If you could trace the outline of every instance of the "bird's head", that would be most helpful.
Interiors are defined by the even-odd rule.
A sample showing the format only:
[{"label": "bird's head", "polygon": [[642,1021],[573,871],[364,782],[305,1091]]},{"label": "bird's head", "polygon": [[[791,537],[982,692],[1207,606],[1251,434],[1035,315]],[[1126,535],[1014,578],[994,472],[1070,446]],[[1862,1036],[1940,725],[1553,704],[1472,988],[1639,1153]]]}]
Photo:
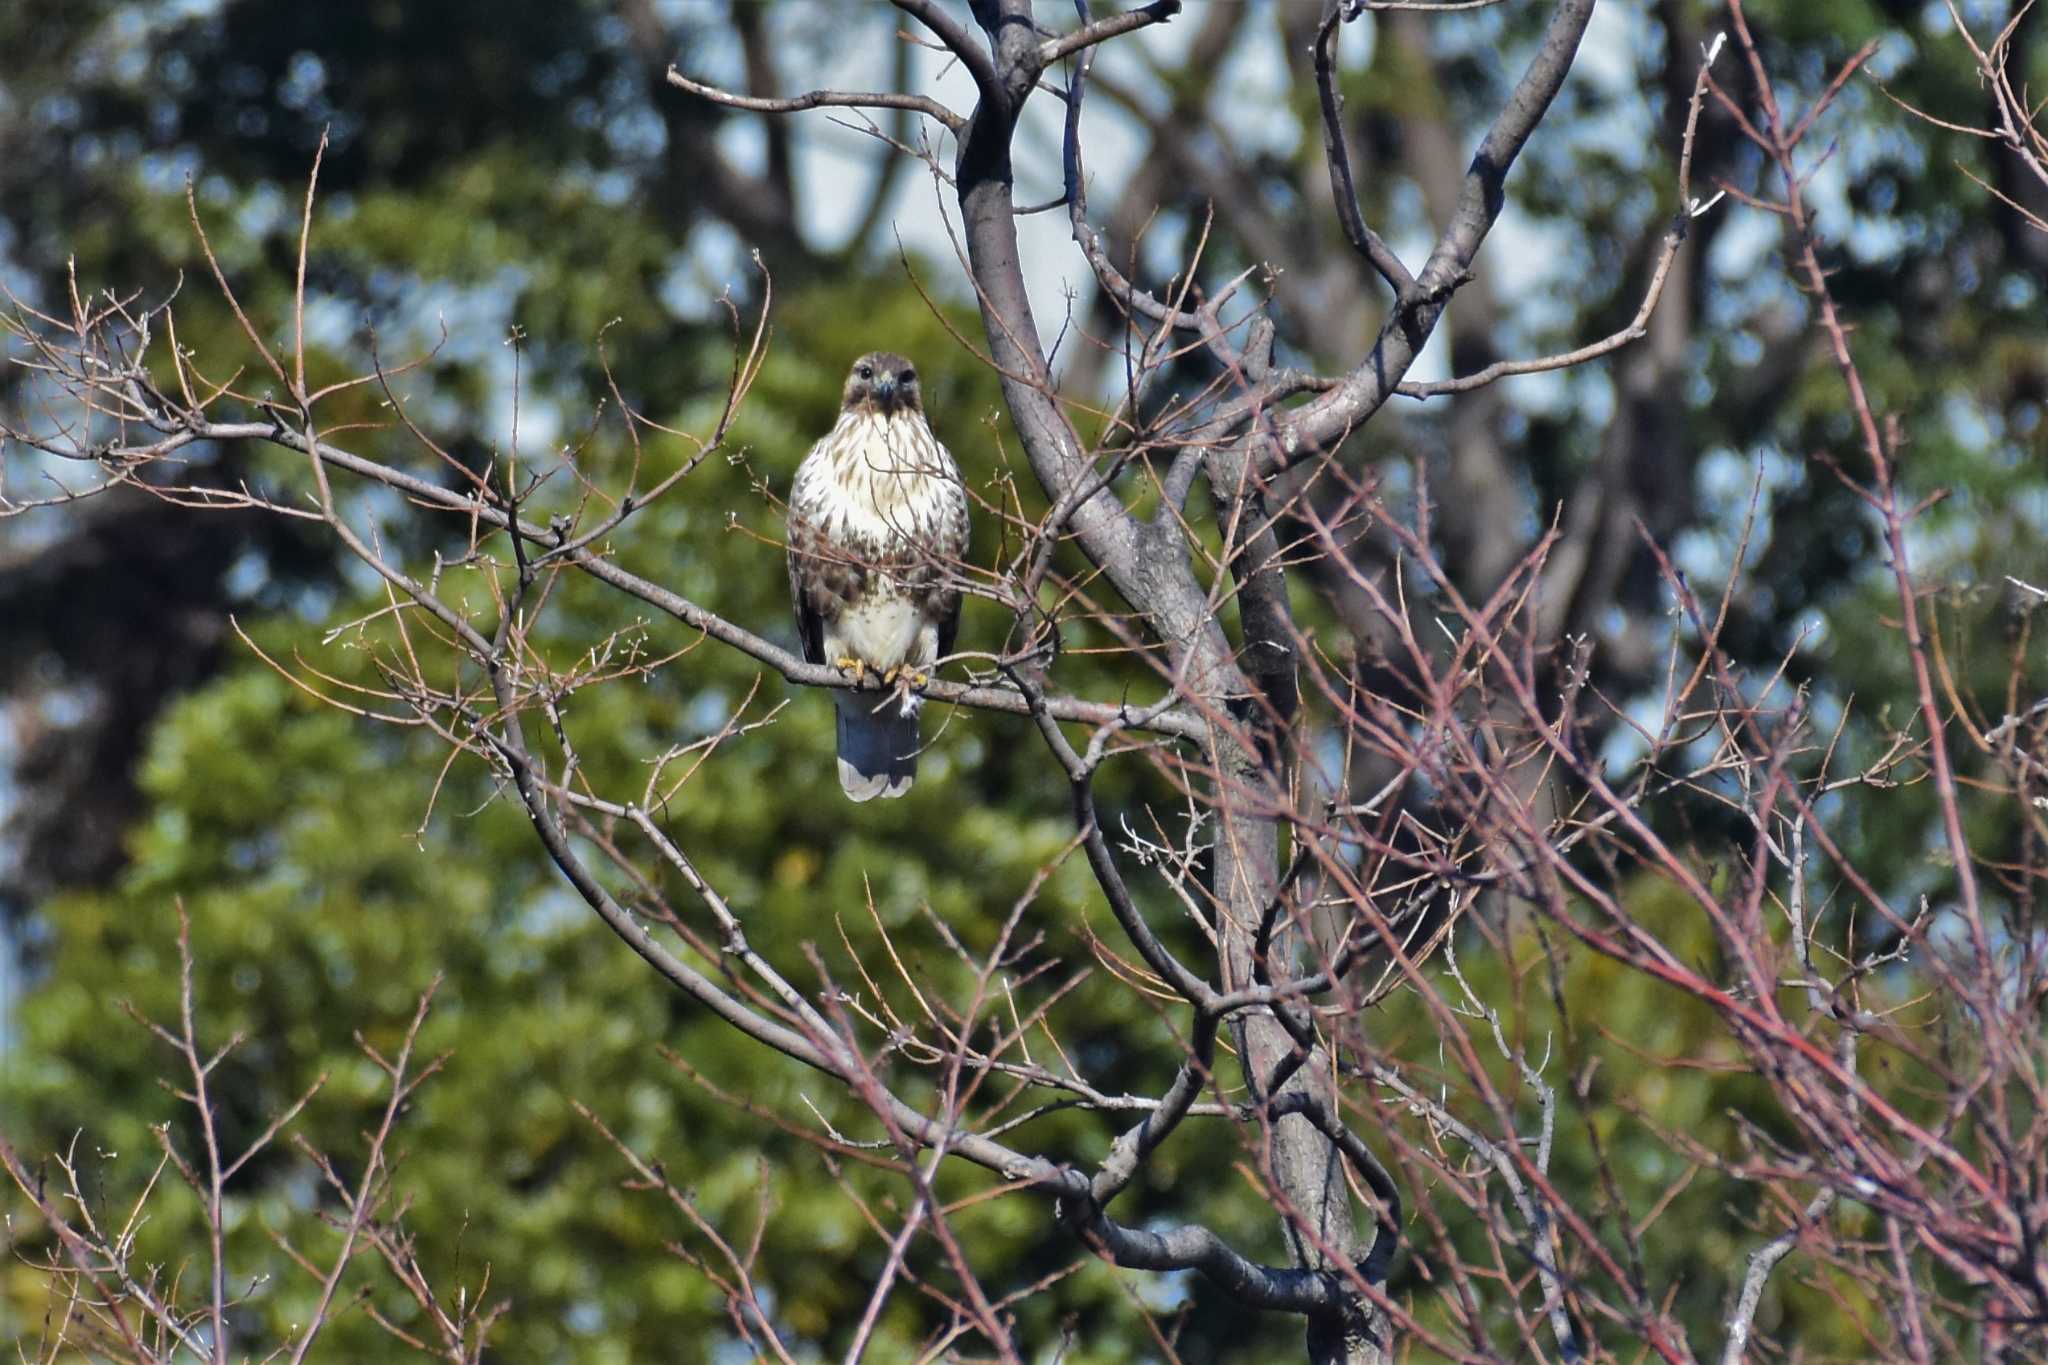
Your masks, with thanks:
[{"label": "bird's head", "polygon": [[843,393],[842,408],[847,411],[869,411],[891,417],[900,411],[921,412],[921,394],[917,372],[909,360],[899,354],[888,352],[870,352],[855,361],[849,373]]}]

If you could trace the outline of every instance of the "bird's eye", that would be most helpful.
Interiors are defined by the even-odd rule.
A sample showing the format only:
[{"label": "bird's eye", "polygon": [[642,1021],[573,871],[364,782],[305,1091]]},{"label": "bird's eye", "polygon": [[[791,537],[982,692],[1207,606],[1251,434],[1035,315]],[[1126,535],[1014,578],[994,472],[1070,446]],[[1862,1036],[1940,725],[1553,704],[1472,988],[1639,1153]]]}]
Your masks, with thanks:
[{"label": "bird's eye", "polygon": [[871,367],[866,365],[862,365],[857,368],[856,373],[859,378],[867,381],[873,377],[873,371]]},{"label": "bird's eye", "polygon": [[915,372],[911,370],[905,370],[900,373],[898,377],[900,383],[906,386],[914,385],[917,381]]}]

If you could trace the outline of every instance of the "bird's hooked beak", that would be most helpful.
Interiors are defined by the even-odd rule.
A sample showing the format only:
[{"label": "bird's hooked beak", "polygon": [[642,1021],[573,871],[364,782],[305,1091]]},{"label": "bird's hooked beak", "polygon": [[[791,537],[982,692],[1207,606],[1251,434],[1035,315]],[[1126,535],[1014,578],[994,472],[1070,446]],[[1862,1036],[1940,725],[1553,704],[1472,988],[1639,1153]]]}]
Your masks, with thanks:
[{"label": "bird's hooked beak", "polygon": [[875,395],[878,403],[886,412],[895,410],[898,390],[896,377],[891,374],[882,374],[875,382]]}]

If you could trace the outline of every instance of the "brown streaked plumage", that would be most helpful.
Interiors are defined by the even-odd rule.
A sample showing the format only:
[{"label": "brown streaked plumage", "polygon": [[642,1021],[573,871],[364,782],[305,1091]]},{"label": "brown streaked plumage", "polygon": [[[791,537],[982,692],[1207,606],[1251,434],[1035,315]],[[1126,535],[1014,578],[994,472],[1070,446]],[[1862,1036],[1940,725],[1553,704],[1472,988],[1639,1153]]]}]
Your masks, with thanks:
[{"label": "brown streaked plumage", "polygon": [[889,692],[836,691],[841,788],[855,801],[904,795],[914,778],[919,739],[917,684],[951,649],[961,607],[955,572],[969,545],[968,503],[956,465],[927,424],[914,365],[895,352],[872,352],[856,360],[846,381],[839,420],[811,449],[799,468],[789,501],[788,556],[790,583],[805,658],[864,675],[871,671],[893,686]]}]

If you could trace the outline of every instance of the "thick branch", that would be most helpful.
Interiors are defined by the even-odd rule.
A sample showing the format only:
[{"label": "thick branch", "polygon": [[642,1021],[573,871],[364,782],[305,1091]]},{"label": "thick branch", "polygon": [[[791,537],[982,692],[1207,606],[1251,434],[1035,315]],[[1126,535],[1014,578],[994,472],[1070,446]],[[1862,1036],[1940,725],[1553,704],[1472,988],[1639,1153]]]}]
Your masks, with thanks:
[{"label": "thick branch", "polygon": [[1004,90],[994,62],[987,51],[934,0],[891,0],[898,9],[914,17],[934,34],[939,40],[967,69],[974,80],[983,102],[1005,102]]},{"label": "thick branch", "polygon": [[1701,204],[1691,199],[1691,172],[1698,121],[1711,70],[1724,42],[1724,36],[1717,36],[1705,56],[1696,77],[1681,144],[1679,176],[1679,206],[1661,242],[1657,260],[1639,308],[1628,324],[1608,337],[1575,350],[1534,359],[1497,361],[1470,375],[1426,383],[1403,383],[1396,389],[1401,396],[1420,399],[1473,391],[1507,377],[1574,367],[1610,353],[1648,334],[1648,324],[1662,295],[1678,251],[1687,238],[1691,220],[1707,212],[1721,197],[1718,193]]},{"label": "thick branch", "polygon": [[1806,1229],[1824,1214],[1834,1201],[1834,1189],[1822,1189],[1808,1205],[1797,1224],[1751,1254],[1740,1293],[1727,1321],[1728,1333],[1721,1359],[1723,1365],[1740,1365],[1748,1356],[1749,1340],[1765,1289],[1774,1270],[1795,1248]]},{"label": "thick branch", "polygon": [[929,97],[896,92],[855,92],[835,90],[814,90],[798,96],[778,98],[763,98],[740,95],[691,80],[671,64],[666,71],[666,79],[670,85],[726,107],[767,114],[793,113],[823,107],[896,109],[924,114],[936,120],[956,134],[966,125],[966,119]]},{"label": "thick branch", "polygon": [[1333,196],[1341,226],[1354,249],[1369,262],[1393,290],[1400,307],[1416,307],[1422,302],[1416,280],[1396,255],[1364,220],[1353,178],[1342,113],[1342,96],[1337,88],[1336,51],[1344,10],[1341,0],[1326,0],[1314,51],[1322,123]]},{"label": "thick branch", "polygon": [[1129,32],[1168,20],[1181,12],[1183,0],[1153,0],[1149,4],[1102,19],[1086,23],[1082,28],[1040,45],[1037,53],[1038,65],[1042,68],[1076,52]]},{"label": "thick branch", "polygon": [[[506,530],[513,522],[499,506],[309,437],[278,421],[227,423],[198,419],[183,424],[173,435],[146,448],[149,457],[166,456],[197,440],[235,441],[262,440],[317,457],[321,465],[344,470],[494,529]],[[778,671],[789,682],[810,686],[853,689],[861,685],[838,668],[814,664],[662,586],[622,568],[592,548],[575,549],[567,556],[579,569]],[[1179,710],[1091,702],[1069,697],[1047,696],[1042,706],[1057,719],[1093,725],[1113,725],[1194,739],[1208,731],[1200,718]],[[1018,715],[1031,715],[1033,703],[1014,688],[948,682],[934,677],[924,689],[925,695],[937,701]],[[516,525],[522,541],[547,549],[558,549],[568,542],[565,534],[520,520]],[[107,458],[126,459],[127,453],[112,452]]]},{"label": "thick branch", "polygon": [[1468,277],[1473,260],[1505,205],[1505,182],[1515,160],[1563,84],[1592,14],[1595,0],[1559,0],[1537,52],[1467,168],[1457,207],[1418,279],[1424,300],[1416,307],[1394,309],[1367,358],[1331,390],[1290,413],[1257,441],[1262,468],[1280,467],[1332,450],[1370,418],[1392,395],[1433,330],[1451,293]]}]

